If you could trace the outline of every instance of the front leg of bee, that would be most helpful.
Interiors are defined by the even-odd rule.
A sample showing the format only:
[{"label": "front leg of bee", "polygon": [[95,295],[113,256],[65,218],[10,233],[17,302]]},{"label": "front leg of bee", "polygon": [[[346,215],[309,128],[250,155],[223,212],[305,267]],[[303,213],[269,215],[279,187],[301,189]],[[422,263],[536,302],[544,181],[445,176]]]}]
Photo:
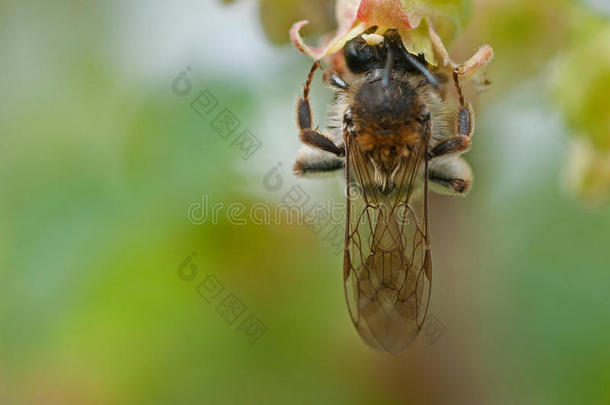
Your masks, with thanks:
[{"label": "front leg of bee", "polygon": [[316,129],[311,128],[312,117],[310,104],[308,99],[303,98],[298,101],[298,124],[300,133],[299,136],[303,143],[310,146],[333,154],[339,157],[345,156],[345,150],[343,146],[338,146],[327,136],[321,133]]},{"label": "front leg of bee", "polygon": [[471,143],[471,138],[474,131],[474,114],[471,106],[467,103],[465,101],[459,81],[458,74],[454,71],[454,79],[458,94],[459,100],[459,108],[455,118],[455,130],[456,136],[445,141],[435,146],[430,152],[430,157],[432,158],[457,153],[463,153],[470,149]]},{"label": "front leg of bee", "polygon": [[471,138],[474,131],[474,116],[472,110],[469,105],[461,107],[456,115],[456,136],[453,137],[433,147],[429,154],[431,158],[457,153],[461,154],[469,150],[471,145]]},{"label": "front leg of bee", "polygon": [[488,45],[481,46],[475,54],[465,62],[461,64],[457,64],[451,59],[447,50],[441,39],[431,25],[428,28],[429,37],[434,54],[440,66],[451,69],[453,73],[453,79],[458,94],[459,102],[459,108],[456,118],[456,137],[448,140],[434,147],[430,154],[431,158],[454,153],[462,153],[468,150],[470,146],[470,138],[474,130],[474,115],[472,109],[469,104],[465,102],[460,80],[467,80],[474,77],[484,70],[484,69],[492,59],[494,55],[493,49]]},{"label": "front leg of bee", "polygon": [[304,87],[304,92],[303,97],[298,100],[297,109],[297,123],[299,130],[299,135],[302,142],[307,145],[333,154],[339,157],[345,156],[345,150],[344,146],[338,146],[327,136],[321,133],[316,129],[312,129],[312,123],[313,119],[309,99],[310,86],[315,70],[320,66],[319,62],[315,62],[311,69]]}]

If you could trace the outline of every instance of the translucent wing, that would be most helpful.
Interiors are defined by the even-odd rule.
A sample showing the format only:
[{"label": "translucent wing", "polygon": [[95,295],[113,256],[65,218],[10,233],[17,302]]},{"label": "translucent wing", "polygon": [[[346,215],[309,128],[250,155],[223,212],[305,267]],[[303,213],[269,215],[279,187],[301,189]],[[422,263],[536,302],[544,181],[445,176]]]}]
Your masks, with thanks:
[{"label": "translucent wing", "polygon": [[421,141],[394,175],[395,188],[389,197],[368,185],[372,184],[371,169],[360,152],[346,138],[347,158],[347,195],[348,203],[346,223],[346,245],[344,261],[344,284],[347,304],[353,323],[366,343],[375,348],[392,353],[402,352],[414,340],[424,323],[429,303],[431,283],[431,262],[428,225],[427,139]]}]

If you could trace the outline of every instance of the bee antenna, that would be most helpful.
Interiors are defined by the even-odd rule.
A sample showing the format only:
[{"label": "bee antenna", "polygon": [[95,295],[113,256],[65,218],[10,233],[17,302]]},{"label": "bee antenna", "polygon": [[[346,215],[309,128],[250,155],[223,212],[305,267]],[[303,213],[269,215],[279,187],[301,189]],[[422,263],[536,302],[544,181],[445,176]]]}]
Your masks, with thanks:
[{"label": "bee antenna", "polygon": [[390,41],[393,46],[397,48],[400,53],[404,56],[411,65],[422,74],[423,74],[428,81],[437,91],[440,87],[438,81],[422,63],[406,49],[402,40],[399,34],[394,30],[390,30],[385,34],[386,38],[385,44],[389,54],[390,48]]},{"label": "bee antenna", "polygon": [[394,60],[392,51],[388,46],[387,49],[387,56],[382,78],[382,85],[386,88],[389,84],[390,77],[392,73],[393,65]]},{"label": "bee antenna", "polygon": [[431,73],[421,62],[405,49],[404,50],[404,54],[408,61],[421,73],[425,76],[428,81],[435,89],[439,89],[439,84],[435,77]]}]

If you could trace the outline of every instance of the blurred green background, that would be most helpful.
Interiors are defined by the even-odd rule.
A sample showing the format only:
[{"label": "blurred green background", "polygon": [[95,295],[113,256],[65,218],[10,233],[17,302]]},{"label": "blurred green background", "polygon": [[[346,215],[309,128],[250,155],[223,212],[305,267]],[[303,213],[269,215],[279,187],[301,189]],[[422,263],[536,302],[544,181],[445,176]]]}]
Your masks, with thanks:
[{"label": "blurred green background", "polygon": [[[293,186],[300,186],[314,202],[343,198],[341,176],[324,181],[296,180],[289,171],[299,145],[294,119],[294,103],[311,62],[286,43],[289,24],[308,16],[319,34],[333,28],[332,7],[326,2],[239,1],[231,4],[205,1],[0,2],[0,229],[0,404],[597,404],[610,403],[610,211],[608,203],[610,176],[610,9],[607,1],[501,0],[475,2],[469,24],[451,51],[461,61],[482,43],[493,44],[496,54],[487,75],[495,84],[475,102],[478,128],[469,158],[477,180],[467,198],[435,196],[431,209],[435,277],[431,311],[445,329],[434,342],[423,335],[400,357],[373,352],[362,343],[348,318],[342,290],[342,258],[323,234],[299,224],[237,225],[225,215],[194,225],[186,212],[204,196],[213,203],[276,206]],[[213,119],[226,107],[241,123],[228,141],[213,130]],[[216,111],[201,117],[190,104],[205,89],[218,103]],[[231,324],[218,307],[231,292],[245,313]],[[262,145],[248,160],[235,139],[247,128]],[[267,330],[254,344],[240,325],[253,314]],[[317,79],[313,96],[318,120],[322,123],[329,96]],[[209,290],[219,281],[225,290],[210,304],[197,291],[205,279]],[[178,96],[171,84],[188,66],[189,94]]]}]

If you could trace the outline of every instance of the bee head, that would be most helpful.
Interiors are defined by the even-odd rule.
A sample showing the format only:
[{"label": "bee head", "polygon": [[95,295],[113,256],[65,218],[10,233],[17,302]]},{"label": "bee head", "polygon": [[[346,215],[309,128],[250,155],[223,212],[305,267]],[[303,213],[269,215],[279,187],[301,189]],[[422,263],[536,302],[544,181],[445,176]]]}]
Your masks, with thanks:
[{"label": "bee head", "polygon": [[350,109],[349,126],[353,129],[352,133],[360,150],[365,153],[372,153],[377,158],[384,158],[390,167],[398,157],[406,157],[423,138],[429,115],[425,106],[409,77],[420,77],[434,88],[439,88],[436,79],[427,69],[422,55],[416,56],[412,55],[405,49],[401,38],[396,30],[389,30],[384,35],[384,41],[377,45],[369,45],[361,38],[355,38],[345,45],[344,52],[348,68],[355,73],[364,73],[364,79],[357,91]]},{"label": "bee head", "polygon": [[[396,29],[386,31],[383,37],[383,42],[375,45],[369,45],[363,37],[359,36],[347,42],[343,48],[343,52],[346,64],[350,71],[355,74],[371,72],[376,69],[384,68],[387,65],[388,57],[391,59],[394,67],[408,73],[422,73],[427,74],[428,79],[434,80],[429,73],[425,70],[427,63],[423,54],[411,55],[405,48],[401,38]],[[377,27],[373,27],[373,32],[376,28]]]}]

